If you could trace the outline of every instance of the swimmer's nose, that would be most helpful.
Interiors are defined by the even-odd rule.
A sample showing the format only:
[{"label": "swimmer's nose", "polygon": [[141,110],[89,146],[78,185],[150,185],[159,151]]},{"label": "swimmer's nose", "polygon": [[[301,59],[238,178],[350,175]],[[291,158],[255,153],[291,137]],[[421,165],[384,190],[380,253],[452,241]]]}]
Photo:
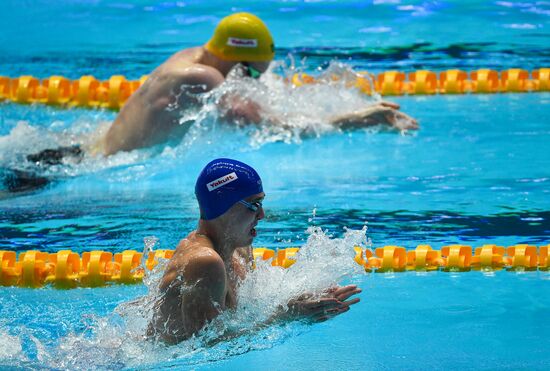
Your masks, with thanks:
[{"label": "swimmer's nose", "polygon": [[257,211],[259,211],[257,215],[257,219],[260,220],[262,220],[265,216],[265,212],[263,208],[263,206],[260,206],[259,210]]}]

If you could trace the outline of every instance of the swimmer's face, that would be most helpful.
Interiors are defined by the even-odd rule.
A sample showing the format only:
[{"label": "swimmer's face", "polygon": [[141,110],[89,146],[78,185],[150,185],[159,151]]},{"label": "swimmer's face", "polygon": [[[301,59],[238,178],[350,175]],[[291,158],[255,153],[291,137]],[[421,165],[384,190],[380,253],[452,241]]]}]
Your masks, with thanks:
[{"label": "swimmer's face", "polygon": [[245,75],[256,79],[260,77],[268,68],[270,63],[270,61],[265,61],[261,62],[241,62],[240,64],[243,66]]},{"label": "swimmer's face", "polygon": [[226,224],[227,238],[230,238],[235,246],[238,247],[249,246],[252,242],[257,233],[256,231],[256,227],[259,221],[265,217],[265,215],[262,204],[265,194],[262,192],[243,199],[245,203],[236,202],[226,214],[223,215]]}]

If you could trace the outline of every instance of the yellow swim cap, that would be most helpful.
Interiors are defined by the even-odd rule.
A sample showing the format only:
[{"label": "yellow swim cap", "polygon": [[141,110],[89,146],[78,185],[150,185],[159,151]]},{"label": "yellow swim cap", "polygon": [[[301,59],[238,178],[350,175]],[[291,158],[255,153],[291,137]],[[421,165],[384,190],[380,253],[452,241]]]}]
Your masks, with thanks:
[{"label": "yellow swim cap", "polygon": [[208,51],[217,57],[229,61],[245,61],[249,62],[270,61],[274,58],[274,46],[272,37],[267,27],[259,18],[252,14],[243,12],[233,14],[222,19],[216,28],[213,36],[205,46]]}]

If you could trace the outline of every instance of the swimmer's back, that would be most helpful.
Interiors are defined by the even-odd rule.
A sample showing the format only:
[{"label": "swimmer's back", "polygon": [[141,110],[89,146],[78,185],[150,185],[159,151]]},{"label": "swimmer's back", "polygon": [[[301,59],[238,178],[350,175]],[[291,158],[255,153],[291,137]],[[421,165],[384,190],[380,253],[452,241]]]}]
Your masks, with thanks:
[{"label": "swimmer's back", "polygon": [[[199,103],[193,95],[211,90],[223,82],[224,78],[219,71],[214,68],[198,63],[204,51],[202,47],[197,47],[178,52],[153,71],[143,85],[130,97],[109,129],[100,146],[104,155],[110,155],[120,151],[127,151],[150,146],[169,141],[171,139],[181,139],[182,133],[174,129],[182,129],[178,119],[181,115],[182,110]],[[167,109],[171,106],[178,109]]]}]

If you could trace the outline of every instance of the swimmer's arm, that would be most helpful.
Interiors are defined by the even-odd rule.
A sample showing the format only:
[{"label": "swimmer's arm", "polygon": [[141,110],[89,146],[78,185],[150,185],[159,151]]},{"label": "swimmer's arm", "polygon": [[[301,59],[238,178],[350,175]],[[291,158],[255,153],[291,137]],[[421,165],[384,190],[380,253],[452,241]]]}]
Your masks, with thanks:
[{"label": "swimmer's arm", "polygon": [[233,94],[229,95],[224,95],[220,100],[218,104],[221,119],[228,122],[242,125],[259,124],[264,121],[264,117],[265,115],[260,105],[252,99],[247,98]]},{"label": "swimmer's arm", "polygon": [[212,256],[201,256],[188,265],[186,272],[186,281],[192,287],[182,294],[181,302],[182,313],[184,321],[184,326],[189,334],[193,334],[202,329],[207,322],[217,317],[224,308],[225,304],[226,272],[225,267],[221,258]]},{"label": "swimmer's arm", "polygon": [[[286,306],[278,308],[277,312],[264,322],[258,323],[250,331],[258,331],[271,325],[279,323],[300,320],[307,320],[313,322],[320,322],[325,321],[348,311],[351,305],[358,303],[361,299],[357,298],[347,300],[352,296],[360,293],[361,289],[354,285],[349,285],[342,287],[334,287],[329,289],[319,298],[314,298],[312,294],[304,294],[297,298],[290,300]],[[244,335],[245,331],[228,331],[210,342],[209,347],[217,343]]]},{"label": "swimmer's arm", "polygon": [[226,341],[246,334],[252,332],[259,331],[274,324],[298,320],[307,320],[313,322],[322,322],[348,311],[351,305],[358,303],[361,299],[357,298],[347,300],[352,296],[362,292],[355,284],[342,287],[333,287],[328,290],[319,298],[314,299],[312,294],[305,294],[295,299],[290,300],[287,306],[279,308],[276,313],[267,320],[256,324],[251,330],[227,331],[209,342],[207,346],[212,346],[222,341]]},{"label": "swimmer's arm", "polygon": [[[149,335],[155,335],[167,343],[174,344],[184,340],[198,332],[210,321],[219,315],[224,308],[225,298],[226,276],[225,267],[221,259],[206,255],[193,259],[184,267],[176,263],[168,269],[164,276],[160,286],[160,290],[164,292],[163,302],[169,306],[162,311],[166,318],[155,319],[154,330],[149,330]],[[170,313],[180,310],[182,321],[169,321]],[[185,276],[185,282],[182,281]]]},{"label": "swimmer's arm", "polygon": [[369,127],[377,125],[386,125],[401,130],[414,130],[418,129],[418,124],[415,119],[399,111],[399,105],[388,102],[381,102],[365,109],[338,116],[334,117],[330,120],[331,124],[343,130]]},{"label": "swimmer's arm", "polygon": [[[416,120],[404,113],[398,111],[399,107],[397,104],[386,102],[381,102],[365,109],[334,117],[330,119],[330,124],[343,130],[362,128],[379,125],[385,125],[400,130],[414,130],[418,129],[418,124]],[[292,127],[278,117],[267,112],[256,102],[250,99],[237,96],[223,97],[220,102],[221,112],[221,118],[227,121],[237,123],[242,125],[266,123],[280,127]]]}]

